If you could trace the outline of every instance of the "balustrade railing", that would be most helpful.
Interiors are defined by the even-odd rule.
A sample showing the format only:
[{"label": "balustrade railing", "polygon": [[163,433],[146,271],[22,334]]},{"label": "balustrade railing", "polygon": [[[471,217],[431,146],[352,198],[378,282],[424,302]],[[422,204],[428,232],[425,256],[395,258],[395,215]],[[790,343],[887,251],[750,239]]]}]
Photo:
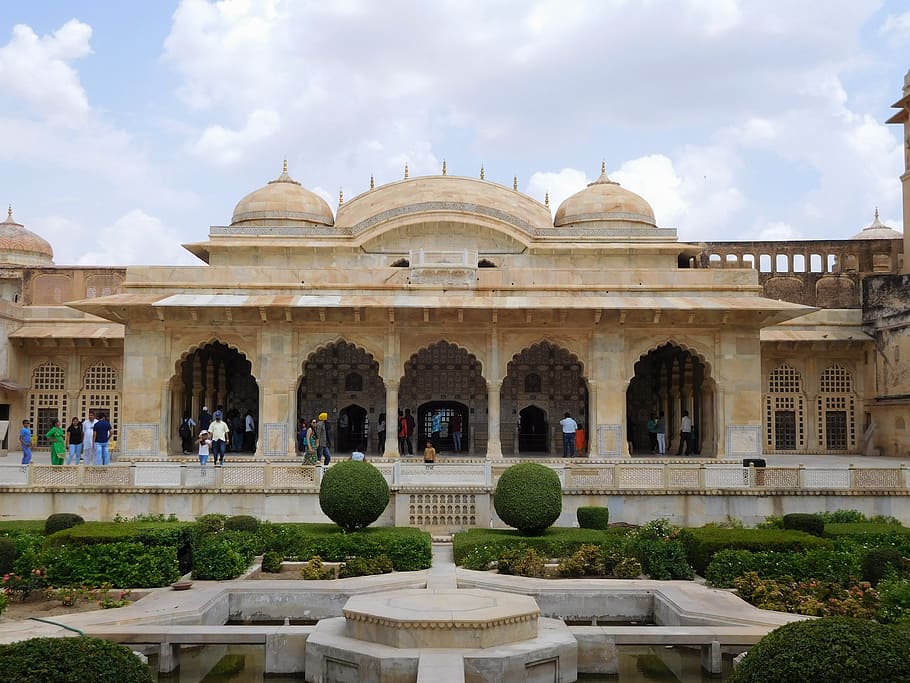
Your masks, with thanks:
[{"label": "balustrade railing", "polygon": [[[654,491],[707,492],[727,490],[752,490],[790,492],[830,490],[857,491],[910,491],[910,469],[902,465],[894,467],[813,466],[743,467],[734,463],[666,463],[623,460],[583,463],[543,462],[558,474],[565,491],[624,491],[646,493]],[[0,488],[11,490],[54,489],[168,489],[191,490],[197,489],[291,491],[313,491],[319,488],[323,468],[286,461],[232,463],[219,467],[161,461],[145,461],[133,463],[117,463],[106,466],[69,466],[0,464]],[[374,463],[392,488],[493,488],[510,462],[460,459],[456,462],[439,462],[434,465],[405,461],[379,461]]]}]

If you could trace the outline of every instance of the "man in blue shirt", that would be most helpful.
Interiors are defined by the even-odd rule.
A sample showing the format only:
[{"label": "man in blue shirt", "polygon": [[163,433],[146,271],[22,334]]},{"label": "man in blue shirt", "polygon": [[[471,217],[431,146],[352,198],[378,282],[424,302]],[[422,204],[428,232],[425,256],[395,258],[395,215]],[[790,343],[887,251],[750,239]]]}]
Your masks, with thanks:
[{"label": "man in blue shirt", "polygon": [[93,427],[93,441],[95,453],[95,465],[108,465],[110,461],[109,440],[112,427],[110,423],[106,418],[106,414],[102,413],[99,414],[98,419]]},{"label": "man in blue shirt", "polygon": [[437,453],[441,450],[441,439],[442,417],[442,412],[438,409],[432,414],[431,440],[435,449],[436,449]]},{"label": "man in blue shirt", "polygon": [[25,465],[30,464],[32,457],[32,453],[31,449],[32,445],[32,433],[30,427],[29,428],[30,423],[28,419],[24,419],[19,434],[19,442],[22,453],[22,457],[21,464]]}]

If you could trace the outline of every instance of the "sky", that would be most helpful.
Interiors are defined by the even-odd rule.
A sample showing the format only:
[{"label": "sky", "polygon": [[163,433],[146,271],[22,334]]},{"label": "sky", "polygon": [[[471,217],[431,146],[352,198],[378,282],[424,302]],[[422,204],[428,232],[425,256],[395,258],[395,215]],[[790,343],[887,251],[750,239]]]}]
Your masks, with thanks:
[{"label": "sky", "polygon": [[244,195],[278,176],[285,157],[293,177],[337,206],[339,189],[347,200],[368,189],[371,173],[379,184],[401,179],[406,161],[412,176],[440,173],[444,159],[450,175],[477,176],[483,164],[487,179],[510,186],[517,175],[520,190],[542,200],[548,191],[551,209],[599,175],[602,161],[611,177],[652,203],[659,226],[676,228],[682,241],[757,239],[844,239],[870,224],[877,206],[885,223],[900,230],[901,130],[886,124],[910,66],[910,3],[905,0],[387,0],[133,0],[119,3],[84,0],[7,0],[0,4],[0,203],[12,204],[15,219],[53,244],[57,265],[199,264],[180,244],[206,240],[210,225],[229,225],[233,207]]}]

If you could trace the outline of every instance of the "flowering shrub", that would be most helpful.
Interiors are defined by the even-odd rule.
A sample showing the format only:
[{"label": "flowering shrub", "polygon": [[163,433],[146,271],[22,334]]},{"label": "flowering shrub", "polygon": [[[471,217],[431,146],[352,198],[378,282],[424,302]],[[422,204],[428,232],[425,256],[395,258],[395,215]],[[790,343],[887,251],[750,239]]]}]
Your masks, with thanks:
[{"label": "flowering shrub", "polygon": [[629,533],[624,550],[626,556],[636,558],[650,578],[658,580],[691,579],[694,573],[686,558],[686,552],[683,540],[685,532],[674,526],[666,519],[658,519],[650,522],[639,529]]},{"label": "flowering shrub", "polygon": [[26,600],[32,592],[41,588],[45,585],[45,576],[43,570],[34,568],[31,572],[22,576],[14,573],[5,574],[0,581],[0,590],[10,598],[21,602]]},{"label": "flowering shrub", "polygon": [[798,582],[786,579],[776,580],[764,580],[755,572],[749,572],[733,581],[741,597],[759,608],[812,616],[844,616],[871,619],[879,608],[880,600],[878,592],[867,582],[854,583],[845,589],[840,583],[812,580]]}]

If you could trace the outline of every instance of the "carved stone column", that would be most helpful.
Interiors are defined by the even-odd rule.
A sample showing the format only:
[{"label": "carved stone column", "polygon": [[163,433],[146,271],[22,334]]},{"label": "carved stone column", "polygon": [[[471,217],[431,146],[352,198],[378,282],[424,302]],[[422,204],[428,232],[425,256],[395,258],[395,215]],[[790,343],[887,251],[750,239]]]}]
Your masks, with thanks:
[{"label": "carved stone column", "polygon": [[500,403],[500,397],[502,381],[488,381],[488,437],[486,458],[503,458],[500,431],[501,416]]},{"label": "carved stone column", "polygon": [[385,380],[386,398],[385,396],[386,429],[385,444],[379,446],[382,451],[385,458],[396,458],[399,456],[398,445],[398,431],[399,427],[398,418],[398,402],[399,382],[389,380]]}]

